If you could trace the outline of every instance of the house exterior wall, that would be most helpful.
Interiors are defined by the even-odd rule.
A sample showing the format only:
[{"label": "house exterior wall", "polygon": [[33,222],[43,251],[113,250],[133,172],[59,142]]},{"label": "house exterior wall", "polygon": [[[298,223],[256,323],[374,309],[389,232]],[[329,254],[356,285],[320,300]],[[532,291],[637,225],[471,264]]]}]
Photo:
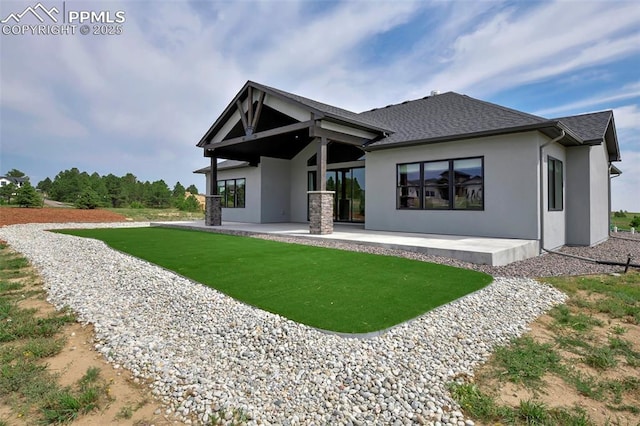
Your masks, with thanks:
[{"label": "house exterior wall", "polygon": [[566,150],[567,159],[566,176],[566,192],[565,196],[566,200],[566,244],[571,245],[589,245],[590,223],[590,192],[590,147],[586,146],[576,146]]},{"label": "house exterior wall", "polygon": [[281,222],[290,222],[290,198],[291,194],[290,183],[290,161],[286,160],[265,157],[261,157],[260,167],[261,175],[261,187],[254,189],[261,192],[261,216],[260,220],[262,223]]},{"label": "house exterior wall", "polygon": [[312,168],[307,166],[307,160],[317,152],[317,144],[311,143],[290,161],[290,220],[293,222],[308,222],[307,211],[307,194],[308,188],[307,171]]},{"label": "house exterior wall", "polygon": [[[565,147],[557,143],[554,143],[543,147],[542,159],[543,163],[542,172],[543,192],[542,190],[543,218],[543,234],[542,248],[547,249],[556,249],[566,244],[566,220],[568,191],[567,182],[567,173],[568,165]],[[555,211],[549,211],[548,194],[549,189],[548,180],[548,159],[550,156],[563,162],[563,210]],[[539,146],[547,143],[548,139],[540,135]]]},{"label": "house exterior wall", "polygon": [[245,208],[222,208],[222,220],[227,221],[257,223],[261,223],[261,164],[257,167],[247,167],[222,170],[218,170],[217,175],[217,180],[246,178],[245,189]]},{"label": "house exterior wall", "polygon": [[[490,137],[411,147],[374,151],[367,153],[366,162],[367,203],[365,229],[395,231],[531,239],[538,239],[539,219],[539,166],[538,161],[541,138],[537,131],[519,134]],[[400,163],[453,159],[480,156],[484,157],[484,211],[446,210],[401,210],[396,208],[396,166]]]},{"label": "house exterior wall", "polygon": [[605,144],[590,147],[590,181],[591,203],[590,208],[591,216],[589,245],[593,245],[608,239],[609,233],[609,195],[609,168],[608,155]]},{"label": "house exterior wall", "polygon": [[[608,238],[609,195],[608,180],[608,159],[605,145],[568,147],[555,143],[543,147],[542,164],[540,168],[540,147],[549,142],[549,138],[537,132],[524,133],[368,152],[365,167],[367,192],[365,229],[376,230],[531,239],[540,239],[540,226],[544,226],[543,243],[544,249],[554,249],[564,245],[593,245]],[[315,170],[316,166],[307,166],[307,160],[316,153],[316,144],[310,144],[291,160],[284,160],[262,157],[258,167],[245,167],[218,171],[218,179],[246,178],[246,208],[222,208],[223,220],[256,223],[281,222],[308,222],[307,209],[308,171]],[[484,157],[484,211],[449,210],[402,210],[396,208],[397,164],[462,158]],[[548,160],[550,156],[563,162],[563,209],[559,211],[548,211]],[[328,165],[327,169],[363,166],[363,161]],[[207,174],[207,189],[212,184]]]}]

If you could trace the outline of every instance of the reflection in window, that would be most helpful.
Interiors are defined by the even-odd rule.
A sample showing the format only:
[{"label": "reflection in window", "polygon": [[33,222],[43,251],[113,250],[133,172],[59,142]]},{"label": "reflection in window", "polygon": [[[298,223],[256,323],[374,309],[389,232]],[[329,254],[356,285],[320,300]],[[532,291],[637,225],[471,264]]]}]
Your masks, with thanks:
[{"label": "reflection in window", "polygon": [[222,207],[233,208],[245,208],[245,178],[240,179],[230,179],[217,181],[218,193],[221,197],[221,201]]},{"label": "reflection in window", "polygon": [[237,179],[236,182],[236,203],[235,207],[242,208],[246,207],[245,206],[245,180],[244,178],[242,179]]},{"label": "reflection in window", "polygon": [[[429,209],[484,210],[484,187],[483,158],[477,158],[461,159],[402,164],[397,165],[397,208],[402,209]],[[421,200],[420,194],[424,194]]]},{"label": "reflection in window", "polygon": [[398,208],[413,209],[417,209],[421,208],[420,201],[420,186],[421,178],[420,180],[421,169],[420,164],[406,164],[402,165],[398,165],[397,178],[397,190]]},{"label": "reflection in window", "polygon": [[473,159],[453,160],[453,170],[455,182],[454,192],[455,196],[455,209],[483,209],[483,182],[482,159],[478,158]]},{"label": "reflection in window", "polygon": [[425,198],[424,209],[449,209],[449,161],[440,161],[438,162],[432,162],[424,163],[424,188]]},{"label": "reflection in window", "polygon": [[548,209],[552,211],[559,211],[563,210],[563,165],[561,161],[552,157],[548,157]]}]

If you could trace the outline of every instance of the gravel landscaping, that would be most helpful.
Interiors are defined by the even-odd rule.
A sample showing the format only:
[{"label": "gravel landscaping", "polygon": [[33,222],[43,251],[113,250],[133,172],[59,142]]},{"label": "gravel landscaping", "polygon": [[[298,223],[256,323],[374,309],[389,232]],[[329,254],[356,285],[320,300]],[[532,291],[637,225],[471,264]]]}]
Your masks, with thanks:
[{"label": "gravel landscaping", "polygon": [[[26,256],[41,273],[51,301],[57,307],[69,306],[82,321],[95,324],[97,350],[113,364],[127,368],[152,388],[155,395],[166,404],[166,417],[195,424],[207,422],[216,414],[229,419],[242,418],[251,424],[474,424],[463,416],[445,387],[457,377],[472,374],[473,369],[489,356],[492,349],[527,331],[527,324],[566,297],[561,292],[528,278],[532,276],[620,271],[621,267],[606,267],[555,255],[547,255],[499,268],[495,268],[377,248],[314,240],[312,244],[416,258],[482,270],[499,277],[485,288],[371,339],[346,338],[327,334],[246,305],[164,269],[113,250],[102,242],[43,231],[54,228],[136,226],[141,224],[77,224],[17,225],[0,228],[0,237]],[[625,261],[628,252],[638,254],[640,240],[613,239],[594,248],[562,249],[582,255]],[[286,237],[264,237],[287,241]]]}]

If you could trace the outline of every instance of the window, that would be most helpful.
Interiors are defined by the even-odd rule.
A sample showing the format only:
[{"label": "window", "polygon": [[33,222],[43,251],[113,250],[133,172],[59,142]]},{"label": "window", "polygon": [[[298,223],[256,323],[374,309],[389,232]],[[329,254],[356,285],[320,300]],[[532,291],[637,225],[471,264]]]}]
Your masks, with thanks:
[{"label": "window", "polygon": [[397,190],[398,208],[409,209],[420,209],[420,204],[421,192],[420,183],[421,169],[420,164],[414,164],[397,165],[397,179],[398,185]]},{"label": "window", "polygon": [[458,210],[484,210],[484,190],[483,157],[474,158],[443,160],[397,165],[397,209]]},{"label": "window", "polygon": [[242,178],[240,179],[235,179],[221,180],[217,181],[218,193],[221,197],[221,206],[229,208],[245,208],[245,192],[246,180]]},{"label": "window", "polygon": [[548,159],[548,210],[553,211],[563,211],[563,165],[561,161],[549,156]]},{"label": "window", "polygon": [[424,209],[449,209],[450,201],[449,178],[449,161],[433,162],[423,163],[423,169],[424,177],[423,181],[424,187]]}]

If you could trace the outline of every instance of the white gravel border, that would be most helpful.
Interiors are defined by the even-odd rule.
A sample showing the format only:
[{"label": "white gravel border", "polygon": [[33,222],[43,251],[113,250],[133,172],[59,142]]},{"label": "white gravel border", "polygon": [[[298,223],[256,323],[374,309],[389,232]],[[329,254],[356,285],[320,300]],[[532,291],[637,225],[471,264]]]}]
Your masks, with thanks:
[{"label": "white gravel border", "polygon": [[60,308],[67,306],[77,313],[80,321],[94,324],[98,350],[112,363],[126,367],[137,377],[149,381],[154,393],[167,407],[166,415],[172,420],[206,422],[219,410],[231,420],[232,409],[241,408],[252,424],[469,424],[447,391],[447,384],[459,375],[472,374],[473,369],[488,357],[492,349],[527,331],[528,324],[551,307],[566,300],[563,293],[528,278],[498,278],[489,286],[371,339],[348,339],[326,334],[276,315],[240,303],[216,291],[149,263],[111,249],[99,241],[42,231],[47,229],[109,227],[140,227],[140,223],[108,224],[42,224],[16,225],[0,228],[0,237],[28,258],[42,275],[51,303]]}]

